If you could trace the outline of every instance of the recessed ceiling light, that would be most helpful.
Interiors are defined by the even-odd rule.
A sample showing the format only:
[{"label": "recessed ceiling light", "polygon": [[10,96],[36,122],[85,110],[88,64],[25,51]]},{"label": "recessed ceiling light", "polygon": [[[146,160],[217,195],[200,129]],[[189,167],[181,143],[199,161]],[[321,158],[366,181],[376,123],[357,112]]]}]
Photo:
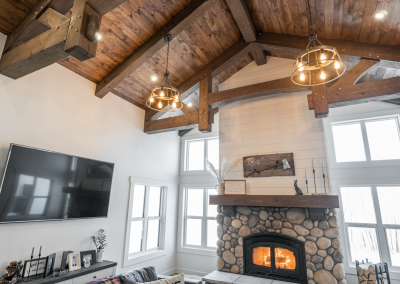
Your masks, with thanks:
[{"label": "recessed ceiling light", "polygon": [[376,18],[380,19],[384,17],[384,14],[380,12],[378,13],[376,13],[375,16]]},{"label": "recessed ceiling light", "polygon": [[191,101],[189,104],[188,102],[188,106],[191,107],[192,105]]},{"label": "recessed ceiling light", "polygon": [[97,39],[100,40],[101,40],[102,37],[100,33],[97,33]]},{"label": "recessed ceiling light", "polygon": [[154,81],[155,81],[157,80],[157,76],[153,75],[152,77],[151,75],[151,80]]}]

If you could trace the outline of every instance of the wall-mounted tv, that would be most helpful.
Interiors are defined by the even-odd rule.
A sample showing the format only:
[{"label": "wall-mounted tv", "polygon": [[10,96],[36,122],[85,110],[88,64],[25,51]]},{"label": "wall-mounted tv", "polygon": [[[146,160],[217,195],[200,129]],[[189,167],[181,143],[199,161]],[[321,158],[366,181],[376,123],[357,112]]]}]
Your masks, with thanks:
[{"label": "wall-mounted tv", "polygon": [[0,223],[60,220],[86,218],[104,218],[108,217],[108,211],[114,167],[113,163],[94,160],[15,144],[11,144],[0,189]]}]

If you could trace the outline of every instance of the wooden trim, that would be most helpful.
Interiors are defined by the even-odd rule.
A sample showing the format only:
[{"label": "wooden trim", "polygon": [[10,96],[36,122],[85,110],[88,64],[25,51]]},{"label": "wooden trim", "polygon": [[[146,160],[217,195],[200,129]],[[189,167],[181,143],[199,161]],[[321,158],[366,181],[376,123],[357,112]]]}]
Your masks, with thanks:
[{"label": "wooden trim", "polygon": [[205,78],[201,79],[200,83],[199,100],[199,131],[203,133],[208,133],[212,131],[212,127],[210,121],[210,113],[212,113],[210,105],[208,104],[208,100],[209,96],[212,91],[212,81],[211,76],[206,76]]},{"label": "wooden trim", "polygon": [[213,93],[208,99],[208,103],[213,109],[230,103],[249,99],[258,97],[284,93],[302,91],[306,90],[310,90],[310,87],[302,86],[297,85],[292,82],[290,77],[286,77],[288,78],[284,78],[261,83],[256,84],[223,91]]},{"label": "wooden trim", "polygon": [[329,112],[328,101],[327,99],[326,88],[325,84],[322,85],[312,86],[312,100],[314,108],[315,116],[317,118],[323,118],[328,116]]},{"label": "wooden trim", "polygon": [[144,132],[148,134],[155,134],[159,133],[179,130],[183,130],[189,128],[193,128],[197,126],[199,121],[199,117],[197,112],[185,115],[156,120],[149,121],[145,121],[144,126]]},{"label": "wooden trim", "polygon": [[113,89],[138,68],[149,58],[155,54],[166,45],[164,38],[165,34],[170,34],[174,37],[179,34],[212,6],[215,4],[216,0],[196,0],[198,1],[193,1],[173,18],[154,35],[112,71],[98,84],[95,92],[97,97],[102,98]]},{"label": "wooden trim", "polygon": [[33,10],[29,11],[25,18],[15,27],[11,33],[7,38],[6,42],[3,53],[7,52],[10,47],[16,40],[24,31],[33,20],[37,18],[40,13],[44,10],[51,0],[39,0],[32,9]]},{"label": "wooden trim", "polygon": [[380,60],[370,59],[363,59],[345,74],[336,81],[331,87],[332,88],[336,88],[348,85],[352,85],[356,84],[359,79],[371,68],[380,62]]},{"label": "wooden trim", "polygon": [[245,197],[241,195],[210,195],[209,200],[210,205],[244,206],[254,206],[277,207],[285,207],[308,208],[339,208],[339,200],[338,196],[334,195],[246,195]]}]

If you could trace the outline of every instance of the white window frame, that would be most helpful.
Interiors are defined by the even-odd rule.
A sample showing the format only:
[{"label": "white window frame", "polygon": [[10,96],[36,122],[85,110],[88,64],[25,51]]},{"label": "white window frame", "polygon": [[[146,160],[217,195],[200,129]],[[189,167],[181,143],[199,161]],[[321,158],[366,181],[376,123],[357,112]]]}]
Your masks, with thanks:
[{"label": "white window frame", "polygon": [[215,139],[219,139],[219,136],[214,133],[208,133],[210,134],[205,134],[200,137],[202,138],[190,137],[182,137],[181,142],[181,152],[180,171],[180,175],[202,175],[209,174],[206,169],[204,160],[204,170],[190,170],[192,171],[186,170],[186,169],[188,162],[188,157],[187,152],[188,146],[188,142],[192,141],[196,141],[203,140],[206,142],[204,143],[205,151],[204,150],[205,157],[203,158],[207,157],[208,149],[206,141],[208,140]]},{"label": "white window frame", "polygon": [[178,243],[177,248],[178,252],[200,255],[209,256],[216,256],[216,252],[217,246],[211,247],[207,247],[207,220],[216,220],[217,212],[215,217],[207,217],[208,199],[203,205],[203,217],[195,216],[190,216],[190,218],[197,219],[202,219],[202,246],[186,245],[186,215],[187,193],[187,189],[203,189],[203,198],[206,198],[208,192],[204,189],[214,189],[216,184],[214,183],[205,183],[200,185],[198,184],[181,184],[179,187],[179,215],[180,217],[178,221]]},{"label": "white window frame", "polygon": [[[400,187],[400,184],[367,184],[357,185],[353,184],[351,185],[342,185],[339,187],[340,205],[342,209],[343,207],[340,188],[363,187],[369,187],[371,191],[375,213],[376,220],[376,224],[350,223],[345,223],[344,212],[342,215],[342,222],[344,229],[343,229],[346,240],[346,244],[345,244],[347,252],[347,260],[350,268],[355,270],[350,272],[355,275],[356,264],[352,261],[349,237],[348,227],[371,228],[375,229],[377,238],[380,260],[388,263],[391,278],[396,279],[400,279],[400,266],[392,266],[390,255],[388,240],[386,233],[386,229],[400,229],[400,225],[389,225],[383,224],[381,215],[380,206],[378,198],[377,187]],[[360,263],[363,259],[359,259]]]},{"label": "white window frame", "polygon": [[[135,177],[130,177],[130,182],[129,203],[127,215],[125,241],[124,254],[123,267],[130,266],[142,262],[161,257],[166,255],[165,244],[165,236],[167,204],[167,191],[170,183],[166,181],[161,181],[150,179]],[[159,238],[159,247],[150,250],[146,250],[147,232],[147,222],[144,222],[142,246],[142,250],[143,251],[131,254],[129,252],[129,248],[131,225],[132,220],[152,220],[155,219],[160,219]],[[147,187],[153,186],[156,187],[161,187],[160,213],[159,217],[147,217],[148,207],[148,194],[145,193],[144,216],[140,218],[132,218],[133,201],[135,185],[142,185],[146,186],[146,192],[148,192]]]},{"label": "white window frame", "polygon": [[[327,145],[327,155],[330,162],[330,167],[335,169],[336,168],[348,168],[363,167],[361,168],[369,167],[392,166],[400,165],[400,159],[388,160],[378,160],[372,161],[371,158],[369,148],[367,135],[365,127],[365,122],[383,120],[391,118],[395,118],[397,122],[398,128],[400,123],[400,118],[398,110],[390,110],[388,111],[383,111],[377,112],[373,114],[368,113],[336,117],[332,118],[324,119],[324,131],[328,142]],[[360,122],[363,136],[364,146],[365,151],[366,155],[366,161],[348,162],[337,162],[333,136],[332,126],[337,125],[342,125],[354,123],[355,122]],[[400,128],[399,130],[399,136],[400,134]]]}]

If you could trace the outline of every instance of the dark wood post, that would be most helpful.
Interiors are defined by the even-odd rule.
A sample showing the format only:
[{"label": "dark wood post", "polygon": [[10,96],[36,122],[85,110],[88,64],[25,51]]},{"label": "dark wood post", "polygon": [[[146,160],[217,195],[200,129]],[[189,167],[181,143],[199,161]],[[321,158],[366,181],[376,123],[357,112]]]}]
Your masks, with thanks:
[{"label": "dark wood post", "polygon": [[208,97],[212,90],[212,81],[211,76],[207,76],[201,79],[200,83],[199,98],[199,131],[204,133],[208,133],[212,131],[212,128],[210,120],[210,112],[212,112],[211,107],[208,102]]}]

